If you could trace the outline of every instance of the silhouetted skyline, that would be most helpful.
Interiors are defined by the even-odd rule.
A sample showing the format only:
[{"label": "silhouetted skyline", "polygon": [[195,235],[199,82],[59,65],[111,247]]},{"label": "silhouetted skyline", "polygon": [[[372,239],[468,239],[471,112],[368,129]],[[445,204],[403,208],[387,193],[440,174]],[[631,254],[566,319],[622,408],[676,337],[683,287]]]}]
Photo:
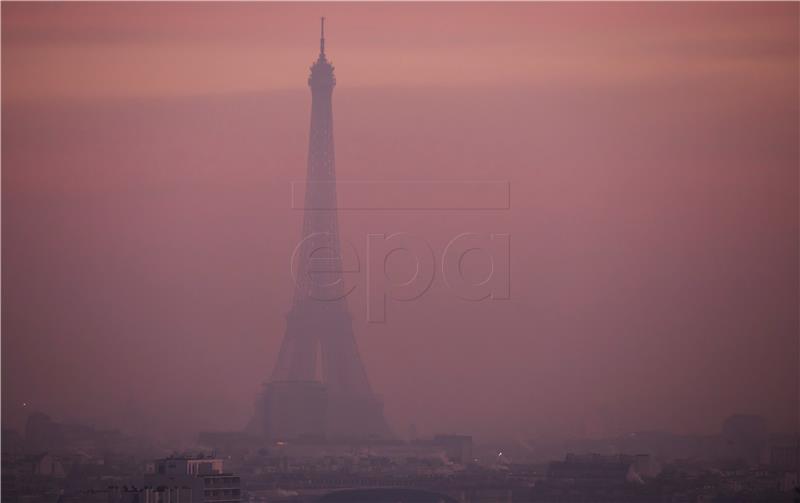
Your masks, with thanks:
[{"label": "silhouetted skyline", "polygon": [[[152,436],[191,438],[200,430],[241,430],[279,352],[294,284],[289,265],[304,215],[290,206],[291,183],[302,178],[307,164],[310,104],[306,87],[309,57],[318,51],[318,16],[325,15],[336,32],[336,167],[338,180],[416,181],[447,180],[507,181],[512,199],[508,211],[341,211],[340,235],[363,259],[368,235],[410,232],[430,243],[439,271],[446,244],[464,232],[511,235],[511,299],[473,303],[453,296],[439,276],[424,296],[412,302],[391,301],[386,323],[366,323],[365,268],[346,277],[357,342],[373,388],[383,396],[388,424],[402,437],[413,424],[421,437],[443,432],[472,434],[477,438],[608,438],[635,430],[716,433],[727,416],[740,413],[763,415],[770,431],[795,431],[798,423],[798,95],[797,3],[518,4],[2,3],[3,423],[21,428],[30,410],[42,410],[60,421],[82,421]],[[485,255],[466,255],[464,267],[473,278],[485,277]],[[388,275],[400,282],[414,263],[396,253]]]}]

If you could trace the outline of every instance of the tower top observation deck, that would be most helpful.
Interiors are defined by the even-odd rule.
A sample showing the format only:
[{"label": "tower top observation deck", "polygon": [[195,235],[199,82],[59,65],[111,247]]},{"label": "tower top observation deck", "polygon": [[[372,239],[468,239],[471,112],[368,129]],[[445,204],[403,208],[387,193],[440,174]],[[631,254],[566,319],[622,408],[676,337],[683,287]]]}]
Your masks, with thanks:
[{"label": "tower top observation deck", "polygon": [[311,73],[308,80],[308,84],[314,89],[326,90],[331,89],[335,86],[336,82],[334,74],[334,67],[327,59],[325,52],[325,47],[324,26],[325,18],[322,16],[320,27],[320,52],[317,60],[312,65],[310,69]]}]

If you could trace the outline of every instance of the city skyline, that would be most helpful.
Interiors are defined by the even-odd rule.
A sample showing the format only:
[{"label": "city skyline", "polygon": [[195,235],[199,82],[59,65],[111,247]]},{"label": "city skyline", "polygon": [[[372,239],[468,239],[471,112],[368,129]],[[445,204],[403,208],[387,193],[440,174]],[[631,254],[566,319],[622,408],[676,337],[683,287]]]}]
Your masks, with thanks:
[{"label": "city skyline", "polygon": [[[451,296],[441,281],[415,302],[391,302],[386,324],[369,324],[364,317],[365,273],[350,276],[357,343],[393,430],[403,435],[412,424],[422,433],[459,432],[486,438],[610,437],[628,431],[716,432],[724,418],[736,413],[762,414],[775,432],[797,428],[797,284],[797,182],[797,5],[410,5],[83,5],[3,4],[3,422],[19,426],[33,409],[61,418],[168,436],[242,427],[280,346],[288,300],[295,289],[289,265],[303,217],[288,198],[291,183],[303,177],[308,138],[307,61],[316,48],[316,20],[323,11],[335,28],[337,72],[337,166],[340,180],[414,181],[507,180],[513,203],[508,211],[392,212],[343,211],[341,234],[364,258],[367,234],[412,231],[429,243],[438,261],[453,237],[465,232],[511,234],[512,292],[509,300],[474,303]],[[474,256],[467,266],[480,278],[485,262]],[[413,265],[398,256],[399,277]],[[181,417],[187,408],[205,411],[200,416]]]}]

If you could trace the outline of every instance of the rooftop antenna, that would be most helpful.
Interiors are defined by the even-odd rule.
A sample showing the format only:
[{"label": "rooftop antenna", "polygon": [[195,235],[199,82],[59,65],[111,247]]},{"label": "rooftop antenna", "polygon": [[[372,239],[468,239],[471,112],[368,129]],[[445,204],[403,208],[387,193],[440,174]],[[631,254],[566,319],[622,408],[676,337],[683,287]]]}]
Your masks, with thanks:
[{"label": "rooftop antenna", "polygon": [[325,48],[324,29],[324,25],[325,17],[321,17],[321,28],[320,49],[320,54],[323,55],[325,54]]}]

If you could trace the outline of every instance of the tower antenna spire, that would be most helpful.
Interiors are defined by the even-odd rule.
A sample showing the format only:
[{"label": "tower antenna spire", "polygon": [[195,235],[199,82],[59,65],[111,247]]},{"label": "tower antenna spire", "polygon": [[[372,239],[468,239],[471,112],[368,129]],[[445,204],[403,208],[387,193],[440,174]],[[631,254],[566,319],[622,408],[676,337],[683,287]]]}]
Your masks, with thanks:
[{"label": "tower antenna spire", "polygon": [[324,28],[325,16],[321,17],[321,28],[320,49],[320,54],[323,55],[325,54],[325,43],[324,32]]}]

